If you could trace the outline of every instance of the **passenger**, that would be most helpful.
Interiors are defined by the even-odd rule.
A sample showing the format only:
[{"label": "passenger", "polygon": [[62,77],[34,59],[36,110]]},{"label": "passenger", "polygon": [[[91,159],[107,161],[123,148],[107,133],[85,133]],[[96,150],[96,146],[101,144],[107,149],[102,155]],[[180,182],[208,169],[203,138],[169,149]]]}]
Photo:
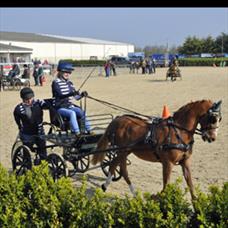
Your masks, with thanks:
[{"label": "passenger", "polygon": [[73,84],[69,79],[70,75],[74,69],[73,70],[72,64],[65,62],[59,62],[57,69],[58,73],[57,74],[57,79],[55,79],[52,83],[52,92],[53,96],[55,99],[55,107],[60,115],[69,119],[70,124],[71,128],[71,132],[77,136],[80,135],[80,130],[79,125],[77,119],[77,117],[81,119],[85,124],[85,129],[87,134],[90,134],[90,130],[91,130],[90,124],[85,115],[85,113],[80,107],[73,104],[72,102],[72,98],[79,100],[83,97],[87,96],[89,94],[85,91],[84,90],[81,94],[76,90]]},{"label": "passenger", "polygon": [[43,109],[48,109],[48,107],[44,100],[42,100],[34,99],[34,93],[32,89],[28,87],[24,87],[20,92],[20,96],[23,102],[19,104],[15,107],[14,112],[14,117],[19,129],[19,135],[24,145],[25,145],[32,149],[33,144],[37,144],[37,152],[42,160],[47,158],[46,144],[45,140],[41,137],[39,137],[44,135],[43,120]]},{"label": "passenger", "polygon": [[27,64],[25,64],[23,65],[24,69],[23,74],[20,76],[24,79],[30,79],[30,71]]}]

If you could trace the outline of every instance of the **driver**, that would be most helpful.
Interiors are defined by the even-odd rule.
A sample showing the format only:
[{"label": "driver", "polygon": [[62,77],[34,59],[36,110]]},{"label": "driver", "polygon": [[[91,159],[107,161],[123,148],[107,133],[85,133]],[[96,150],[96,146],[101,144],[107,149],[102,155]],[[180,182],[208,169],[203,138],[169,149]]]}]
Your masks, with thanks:
[{"label": "driver", "polygon": [[8,76],[9,79],[11,83],[11,85],[13,85],[13,81],[16,76],[20,74],[20,69],[18,65],[19,64],[15,64],[11,67],[13,68],[9,71]]},{"label": "driver", "polygon": [[76,100],[80,100],[83,97],[87,96],[89,94],[85,91],[84,90],[81,94],[76,90],[73,84],[69,79],[70,76],[73,70],[74,70],[72,64],[65,62],[59,62],[57,69],[58,72],[57,77],[52,83],[52,92],[53,96],[55,99],[55,107],[60,115],[69,119],[71,130],[71,132],[77,136],[81,135],[80,134],[80,130],[79,125],[77,119],[77,117],[81,119],[85,124],[85,128],[86,132],[84,133],[91,134],[90,130],[91,130],[90,124],[85,115],[85,113],[80,107],[75,105],[71,102],[74,97]]},{"label": "driver", "polygon": [[39,155],[41,160],[46,159],[47,155],[46,147],[46,143],[45,140],[40,137],[38,137],[44,135],[43,120],[43,109],[47,109],[48,107],[47,103],[43,100],[34,99],[34,93],[32,89],[28,87],[24,87],[20,92],[20,96],[23,102],[19,104],[15,107],[14,112],[14,118],[17,125],[19,129],[19,135],[24,145],[25,145],[32,149],[33,144],[37,144],[37,152]]},{"label": "driver", "polygon": [[15,64],[12,66],[12,70],[10,70],[8,75],[10,78],[14,78],[16,76],[20,74],[20,69],[18,65],[19,64]]}]

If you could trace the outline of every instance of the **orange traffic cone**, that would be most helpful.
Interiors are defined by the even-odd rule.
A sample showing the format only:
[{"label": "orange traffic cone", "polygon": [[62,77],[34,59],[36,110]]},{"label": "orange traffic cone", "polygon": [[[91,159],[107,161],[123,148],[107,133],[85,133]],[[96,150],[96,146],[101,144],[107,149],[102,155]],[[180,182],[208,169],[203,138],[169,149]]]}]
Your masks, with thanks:
[{"label": "orange traffic cone", "polygon": [[162,116],[163,119],[165,119],[171,116],[170,112],[169,111],[167,106],[165,105],[163,109]]}]

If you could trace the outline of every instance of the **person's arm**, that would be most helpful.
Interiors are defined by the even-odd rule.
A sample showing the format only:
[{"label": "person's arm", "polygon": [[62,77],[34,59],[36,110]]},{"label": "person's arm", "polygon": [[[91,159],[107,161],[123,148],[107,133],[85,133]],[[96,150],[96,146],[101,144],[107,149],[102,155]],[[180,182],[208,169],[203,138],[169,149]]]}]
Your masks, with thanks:
[{"label": "person's arm", "polygon": [[21,120],[20,116],[20,112],[19,111],[18,106],[17,106],[14,111],[14,113],[13,111],[15,121],[18,126],[18,128],[20,131],[22,127],[21,123],[20,119]]},{"label": "person's arm", "polygon": [[44,99],[42,100],[38,100],[39,102],[40,107],[45,110],[50,109],[50,108],[52,105],[52,99]]},{"label": "person's arm", "polygon": [[82,91],[81,93],[75,89],[75,88],[72,82],[70,82],[71,90],[75,92],[73,93],[76,93],[76,95],[73,95],[76,100],[79,100],[84,97],[88,96],[88,95],[87,91]]},{"label": "person's arm", "polygon": [[76,98],[74,99],[78,99],[75,97],[78,96],[76,95],[80,96],[80,93],[74,89],[69,93],[67,94],[62,95],[64,94],[62,94],[58,84],[56,81],[53,81],[52,84],[52,93],[53,97],[57,97],[61,99],[67,98],[68,97],[73,96]]}]

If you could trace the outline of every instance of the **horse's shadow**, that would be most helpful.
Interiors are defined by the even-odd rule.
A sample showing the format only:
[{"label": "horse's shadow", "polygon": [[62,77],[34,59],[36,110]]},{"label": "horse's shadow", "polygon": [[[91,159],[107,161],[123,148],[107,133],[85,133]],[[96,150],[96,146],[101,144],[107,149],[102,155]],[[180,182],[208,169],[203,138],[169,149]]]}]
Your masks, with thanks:
[{"label": "horse's shadow", "polygon": [[90,196],[92,196],[94,193],[96,189],[96,188],[100,188],[101,186],[102,185],[97,182],[102,182],[106,180],[106,178],[105,177],[101,177],[86,173],[87,174],[83,173],[79,173],[75,174],[75,175],[71,177],[73,182],[78,182],[78,181],[82,183],[85,178],[86,180],[86,182],[91,184],[91,186],[88,186],[87,184],[86,194]]},{"label": "horse's shadow", "polygon": [[149,82],[155,83],[153,82],[157,83],[162,82],[167,82],[167,80],[165,79],[161,80],[163,79],[147,79],[148,83]]}]

